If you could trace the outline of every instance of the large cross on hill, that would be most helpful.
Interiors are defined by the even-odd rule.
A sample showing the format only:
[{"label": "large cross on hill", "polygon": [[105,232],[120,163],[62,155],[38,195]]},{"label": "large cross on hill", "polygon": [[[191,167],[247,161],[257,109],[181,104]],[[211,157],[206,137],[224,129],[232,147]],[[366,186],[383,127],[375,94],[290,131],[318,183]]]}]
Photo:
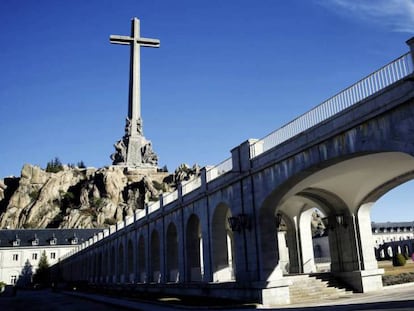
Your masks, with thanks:
[{"label": "large cross on hill", "polygon": [[[143,137],[141,110],[140,77],[140,47],[160,47],[160,40],[140,37],[140,22],[138,18],[133,18],[131,28],[131,36],[110,35],[110,42],[114,44],[130,45],[130,71],[129,92],[128,115],[126,127],[126,132],[124,138],[115,144],[116,152],[111,157],[115,164],[125,164],[129,166],[140,166],[143,164],[154,164],[153,158],[157,156],[152,151],[150,142]],[[150,158],[148,162],[148,157]]]}]

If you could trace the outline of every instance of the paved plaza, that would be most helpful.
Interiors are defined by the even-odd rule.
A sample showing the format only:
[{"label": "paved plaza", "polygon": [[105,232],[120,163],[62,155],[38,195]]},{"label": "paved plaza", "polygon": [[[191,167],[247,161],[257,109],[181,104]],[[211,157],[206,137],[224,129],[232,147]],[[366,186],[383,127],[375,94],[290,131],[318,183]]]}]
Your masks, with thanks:
[{"label": "paved plaza", "polygon": [[115,310],[140,310],[144,311],[189,310],[205,310],[209,309],[230,310],[283,310],[308,311],[319,310],[326,311],[337,310],[341,311],[356,310],[388,310],[403,311],[414,310],[414,283],[391,286],[382,291],[362,294],[355,294],[350,298],[345,298],[332,301],[321,301],[317,303],[311,303],[299,305],[290,305],[285,307],[269,308],[265,308],[259,305],[255,306],[251,305],[241,308],[228,306],[224,307],[217,306],[209,307],[201,305],[197,307],[191,306],[170,305],[166,303],[155,302],[153,303],[95,295],[79,293],[57,293],[49,290],[29,291],[18,291],[16,297],[0,297],[0,310],[17,311],[46,311],[50,310],[57,311],[71,311],[75,310],[79,311],[100,310],[108,311]]}]

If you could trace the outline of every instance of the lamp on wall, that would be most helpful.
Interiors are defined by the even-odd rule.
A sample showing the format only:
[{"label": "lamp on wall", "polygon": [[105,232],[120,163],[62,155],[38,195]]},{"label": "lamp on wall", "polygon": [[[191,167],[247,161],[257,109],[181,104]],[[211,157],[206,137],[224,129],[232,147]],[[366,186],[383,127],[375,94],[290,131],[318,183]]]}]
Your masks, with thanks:
[{"label": "lamp on wall", "polygon": [[276,213],[276,228],[280,228],[279,227],[281,224],[282,220],[282,216],[279,212],[277,215]]},{"label": "lamp on wall", "polygon": [[322,218],[322,221],[325,227],[331,230],[332,230],[337,226],[341,226],[345,228],[349,227],[348,226],[348,224],[344,215],[345,214],[338,214],[333,218],[332,216],[330,224],[328,218],[329,217]]},{"label": "lamp on wall", "polygon": [[336,220],[336,223],[341,226],[345,228],[347,228],[348,224],[346,221],[346,219],[344,215],[343,214],[339,214],[335,216]]},{"label": "lamp on wall", "polygon": [[246,229],[249,230],[250,230],[251,226],[250,219],[248,215],[243,213],[240,214],[236,216],[234,216],[228,217],[228,222],[230,227],[233,232],[239,232]]}]

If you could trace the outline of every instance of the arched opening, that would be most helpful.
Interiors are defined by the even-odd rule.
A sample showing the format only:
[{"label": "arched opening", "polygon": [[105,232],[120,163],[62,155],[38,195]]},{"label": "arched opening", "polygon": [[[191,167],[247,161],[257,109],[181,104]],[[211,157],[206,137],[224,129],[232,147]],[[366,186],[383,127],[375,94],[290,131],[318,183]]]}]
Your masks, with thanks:
[{"label": "arched opening", "polygon": [[134,255],[135,253],[133,249],[133,244],[131,240],[129,238],[128,243],[127,254],[128,272],[128,274],[129,282],[134,283],[134,279],[135,277],[134,272],[134,268],[135,256]]},{"label": "arched opening", "polygon": [[109,248],[106,248],[106,250],[103,257],[103,270],[104,282],[109,282],[110,271],[109,267],[110,255]]},{"label": "arched opening", "polygon": [[160,260],[160,241],[158,231],[154,229],[151,235],[151,255],[150,262],[151,264],[152,282],[159,283],[161,282]]},{"label": "arched opening", "polygon": [[167,272],[168,282],[179,282],[178,256],[178,236],[176,227],[174,223],[170,223],[167,230],[167,234],[166,238],[167,242],[166,249]]},{"label": "arched opening", "polygon": [[124,248],[122,243],[121,242],[119,246],[118,257],[118,276],[118,280],[121,282],[125,281],[124,280]]},{"label": "arched opening", "polygon": [[231,281],[235,279],[234,271],[235,269],[234,235],[232,230],[230,229],[228,220],[232,215],[228,206],[224,204],[221,204],[216,207],[213,217],[212,228],[212,247],[213,269],[213,282],[222,282]]},{"label": "arched opening", "polygon": [[198,216],[193,213],[189,218],[187,223],[186,238],[186,247],[187,275],[188,281],[193,282],[202,281],[203,277],[203,249],[202,242],[203,244],[200,222]]},{"label": "arched opening", "polygon": [[102,280],[102,252],[100,251],[98,252],[97,267],[97,273],[95,282],[101,282]]},{"label": "arched opening", "polygon": [[138,268],[139,280],[141,283],[145,283],[147,281],[146,264],[145,242],[143,235],[140,235],[138,242]]},{"label": "arched opening", "polygon": [[111,253],[109,254],[110,260],[110,281],[112,282],[116,282],[116,274],[115,269],[116,271],[115,261],[116,263],[115,259],[116,253],[115,248],[113,245],[111,248]]},{"label": "arched opening", "polygon": [[[412,195],[414,187],[414,173],[412,172],[393,179],[377,189],[369,199],[373,204],[371,213],[372,223],[372,234],[375,240],[375,254],[378,261],[378,266],[385,269],[385,274],[390,273],[389,268],[392,263],[392,259],[398,253],[402,253],[407,259],[413,256],[414,227],[413,225],[414,213],[412,209]],[[410,259],[407,264],[412,264]]]},{"label": "arched opening", "polygon": [[[346,205],[337,196],[322,189],[312,188],[306,188],[274,204],[270,200],[266,202],[259,215],[260,244],[262,267],[262,278],[267,281],[279,278],[284,275],[303,273],[314,273],[330,271],[334,267],[333,271],[339,271],[343,268],[342,263],[349,254],[340,255],[343,251],[340,246],[340,234],[351,234],[344,223],[350,221]],[[332,250],[334,250],[334,260],[332,260]],[[315,260],[315,252],[317,252],[317,257]]]},{"label": "arched opening", "polygon": [[323,211],[322,211],[315,207],[311,215],[311,226],[312,242],[314,259],[315,267],[316,272],[329,272],[330,270],[331,259],[329,241],[329,226],[327,214],[326,216]]}]

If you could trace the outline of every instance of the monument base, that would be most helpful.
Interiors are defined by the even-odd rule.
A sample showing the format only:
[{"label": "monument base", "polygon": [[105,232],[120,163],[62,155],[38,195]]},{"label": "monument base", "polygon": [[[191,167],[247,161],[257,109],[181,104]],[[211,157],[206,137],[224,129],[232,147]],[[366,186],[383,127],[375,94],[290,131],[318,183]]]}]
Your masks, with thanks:
[{"label": "monument base", "polygon": [[384,269],[375,269],[371,270],[365,270],[349,272],[344,272],[334,273],[334,275],[353,288],[357,292],[363,293],[381,290],[383,288],[382,277],[384,273]]},{"label": "monument base", "polygon": [[261,284],[256,282],[255,287],[261,288],[260,301],[262,305],[267,307],[271,306],[282,305],[290,304],[290,292],[289,287],[292,283],[292,281],[282,278],[278,280],[273,280],[269,282],[265,282]]}]

